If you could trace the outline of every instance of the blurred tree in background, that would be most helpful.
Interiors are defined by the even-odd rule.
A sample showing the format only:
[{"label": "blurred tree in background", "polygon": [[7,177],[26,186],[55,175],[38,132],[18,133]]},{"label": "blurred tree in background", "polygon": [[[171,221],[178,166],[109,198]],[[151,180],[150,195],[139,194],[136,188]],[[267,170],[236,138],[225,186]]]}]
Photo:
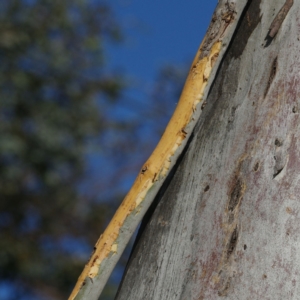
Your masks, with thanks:
[{"label": "blurred tree in background", "polygon": [[84,170],[84,155],[88,142],[106,128],[105,120],[95,98],[113,101],[118,97],[122,83],[118,78],[108,76],[104,71],[103,42],[108,41],[116,41],[120,39],[120,32],[107,5],[100,1],[96,2],[80,0],[41,0],[37,1],[1,0],[0,5],[0,116],[1,120],[0,135],[0,226],[1,233],[0,246],[0,276],[2,285],[14,285],[14,299],[23,299],[25,295],[42,299],[65,299],[70,289],[74,284],[82,268],[82,255],[96,240],[99,233],[90,229],[103,227],[105,207],[94,202],[90,199],[80,196],[77,186]]},{"label": "blurred tree in background", "polygon": [[[168,67],[163,68],[149,97],[148,106],[135,99],[124,99],[123,92],[125,88],[124,77],[110,72],[105,64],[105,44],[122,41],[120,27],[115,20],[108,4],[104,1],[74,0],[1,0],[0,7],[0,217],[0,292],[8,291],[5,299],[66,299],[74,285],[98,237],[115,208],[116,202],[122,200],[124,190],[116,188],[121,177],[133,174],[141,167],[144,159],[152,150],[175,107],[175,102],[180,92],[185,74],[182,68]],[[100,163],[109,159],[114,159],[114,166],[101,178],[87,184],[87,160],[94,162],[96,153],[100,153]],[[103,299],[111,299],[112,289],[108,287]],[[147,138],[142,145],[137,142],[146,132]],[[104,189],[113,191],[99,198],[99,194]],[[132,115],[120,114],[120,109],[130,110]],[[104,144],[109,154],[101,153]],[[131,155],[130,159],[124,160],[126,153]]]}]

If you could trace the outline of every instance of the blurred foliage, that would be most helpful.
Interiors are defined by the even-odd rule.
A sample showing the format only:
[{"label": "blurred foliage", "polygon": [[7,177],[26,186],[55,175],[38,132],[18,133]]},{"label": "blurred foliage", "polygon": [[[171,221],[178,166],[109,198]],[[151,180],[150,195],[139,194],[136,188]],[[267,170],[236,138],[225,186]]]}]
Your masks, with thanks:
[{"label": "blurred foliage", "polygon": [[66,299],[80,272],[86,253],[95,242],[99,233],[90,228],[103,228],[104,214],[109,208],[79,194],[78,185],[84,170],[84,155],[87,144],[105,128],[105,119],[97,103],[97,99],[112,101],[117,99],[122,88],[121,78],[108,76],[104,66],[104,43],[117,41],[121,39],[120,31],[109,8],[103,1],[73,0],[1,0],[0,5],[0,196],[0,275],[1,285],[14,286],[12,299],[62,299]]}]

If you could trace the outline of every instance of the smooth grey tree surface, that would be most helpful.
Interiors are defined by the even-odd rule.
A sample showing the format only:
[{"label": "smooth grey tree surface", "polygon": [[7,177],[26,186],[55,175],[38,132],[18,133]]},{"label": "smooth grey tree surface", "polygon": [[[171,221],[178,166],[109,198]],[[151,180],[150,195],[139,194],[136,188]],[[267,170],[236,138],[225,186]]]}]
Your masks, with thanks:
[{"label": "smooth grey tree surface", "polygon": [[216,76],[201,117],[183,154],[156,199],[155,204],[144,220],[117,296],[116,300],[139,299],[164,300],[189,299],[300,299],[300,258],[299,254],[300,234],[300,139],[299,99],[300,83],[300,2],[286,0],[253,0],[248,1],[231,43]]}]

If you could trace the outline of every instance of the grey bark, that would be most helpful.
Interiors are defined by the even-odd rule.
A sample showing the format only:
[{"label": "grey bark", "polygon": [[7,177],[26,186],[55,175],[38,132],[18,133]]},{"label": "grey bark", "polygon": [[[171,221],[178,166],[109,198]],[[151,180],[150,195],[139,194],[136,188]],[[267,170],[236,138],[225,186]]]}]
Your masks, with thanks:
[{"label": "grey bark", "polygon": [[[300,1],[295,1],[279,26],[275,18],[285,4],[293,1],[277,0],[253,0],[248,2],[235,34],[217,74],[204,110],[187,147],[170,178],[157,198],[158,205],[153,208],[153,214],[146,220],[133,252],[116,299],[120,300],[149,299],[165,300],[188,299],[299,299],[300,289],[300,143],[299,95],[300,87]],[[277,29],[269,27],[276,23]]]}]

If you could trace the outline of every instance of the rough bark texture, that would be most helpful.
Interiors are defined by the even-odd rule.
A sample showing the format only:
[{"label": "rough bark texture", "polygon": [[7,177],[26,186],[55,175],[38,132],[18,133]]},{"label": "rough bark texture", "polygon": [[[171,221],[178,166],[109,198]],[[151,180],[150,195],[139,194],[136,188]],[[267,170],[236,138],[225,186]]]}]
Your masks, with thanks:
[{"label": "rough bark texture", "polygon": [[[134,249],[116,300],[150,299],[164,300],[188,299],[300,299],[300,258],[299,254],[300,234],[300,124],[299,120],[300,60],[300,1],[279,0],[253,0],[249,2],[217,75],[202,115],[196,127],[187,149],[178,163],[170,181],[166,183],[157,199],[158,203],[150,219],[146,223]],[[278,29],[269,28],[285,3],[293,4]]]}]

